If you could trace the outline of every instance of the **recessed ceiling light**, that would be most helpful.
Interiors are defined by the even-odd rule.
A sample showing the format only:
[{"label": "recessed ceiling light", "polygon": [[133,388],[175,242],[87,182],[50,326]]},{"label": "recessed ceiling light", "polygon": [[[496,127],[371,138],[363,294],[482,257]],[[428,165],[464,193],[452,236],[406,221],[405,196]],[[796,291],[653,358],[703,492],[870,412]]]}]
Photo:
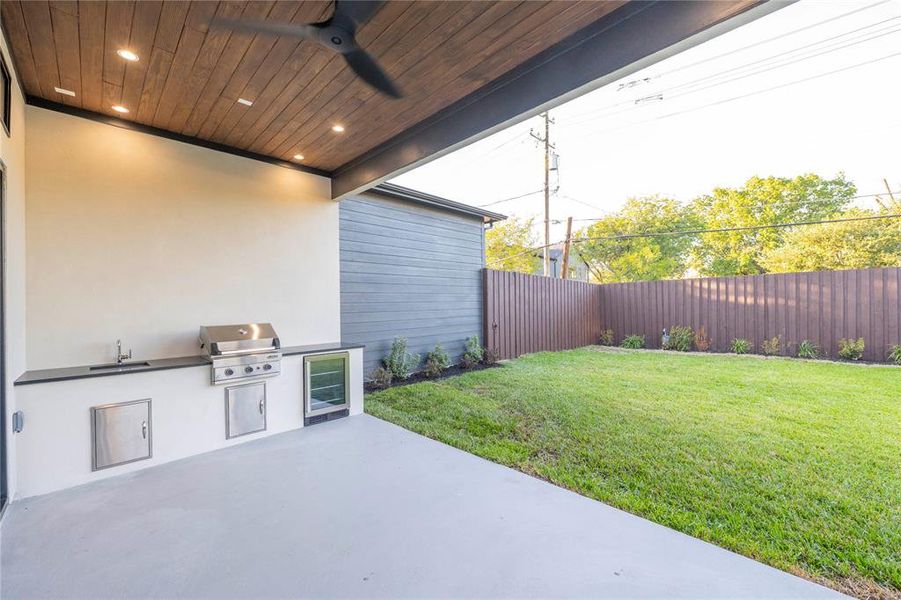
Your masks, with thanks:
[{"label": "recessed ceiling light", "polygon": [[73,96],[74,97],[76,95],[74,91],[57,87],[54,87],[54,89],[57,93],[69,96]]},{"label": "recessed ceiling light", "polygon": [[332,126],[332,130],[335,132],[340,133],[345,131],[345,129],[342,125],[338,124],[336,124]]},{"label": "recessed ceiling light", "polygon": [[138,55],[131,51],[127,49],[117,49],[117,54],[122,58],[129,61],[134,62],[138,61],[139,59]]},{"label": "recessed ceiling light", "polygon": [[239,103],[248,106],[252,106],[253,102],[252,101],[241,98],[240,98],[236,101]]},{"label": "recessed ceiling light", "polygon": [[293,157],[293,159],[300,161],[304,160],[304,155],[300,154],[295,154]]},{"label": "recessed ceiling light", "polygon": [[130,111],[126,107],[119,105],[114,105],[110,107],[113,109],[111,110],[113,110],[120,113],[129,113]]}]

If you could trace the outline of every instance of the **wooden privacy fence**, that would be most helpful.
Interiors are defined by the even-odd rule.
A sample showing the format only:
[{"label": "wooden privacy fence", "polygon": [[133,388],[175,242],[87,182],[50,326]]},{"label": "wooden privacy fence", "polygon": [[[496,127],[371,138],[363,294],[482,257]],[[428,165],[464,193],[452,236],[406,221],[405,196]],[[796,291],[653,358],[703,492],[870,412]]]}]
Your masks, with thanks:
[{"label": "wooden privacy fence", "polygon": [[696,330],[703,326],[710,341],[710,351],[729,352],[732,338],[744,338],[751,342],[755,352],[759,352],[764,339],[781,336],[783,355],[796,355],[798,344],[804,340],[810,340],[819,346],[825,355],[836,358],[839,338],[864,338],[866,346],[864,360],[885,361],[889,345],[901,343],[899,291],[901,287],[901,268],[814,272],[609,284],[601,286],[601,311],[603,327],[613,329],[617,344],[628,334],[645,335],[649,347],[659,348],[661,329],[677,325],[690,326]]},{"label": "wooden privacy fence", "polygon": [[800,341],[811,340],[828,356],[836,358],[839,338],[865,338],[864,360],[885,361],[889,346],[901,343],[901,268],[853,270],[643,282],[599,285],[484,269],[484,292],[485,344],[507,359],[535,351],[567,349],[597,343],[602,329],[612,329],[617,345],[627,334],[645,335],[648,347],[659,348],[661,329],[679,325],[704,328],[712,351],[728,352],[733,338],[745,338],[760,352],[762,340],[780,335],[783,355],[795,355]]},{"label": "wooden privacy fence", "polygon": [[499,352],[501,358],[512,358],[528,353],[546,350],[560,350],[579,347],[597,342],[601,328],[601,286],[581,282],[508,272],[483,269],[484,320],[484,345]]}]

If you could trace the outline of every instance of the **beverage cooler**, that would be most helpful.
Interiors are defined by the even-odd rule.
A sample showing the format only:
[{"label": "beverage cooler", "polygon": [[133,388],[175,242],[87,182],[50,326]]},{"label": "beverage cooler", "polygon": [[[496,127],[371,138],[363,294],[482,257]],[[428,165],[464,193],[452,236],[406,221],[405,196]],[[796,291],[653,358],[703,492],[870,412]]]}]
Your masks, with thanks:
[{"label": "beverage cooler", "polygon": [[349,353],[343,352],[308,356],[304,357],[304,418],[307,425],[346,416],[349,408]]}]

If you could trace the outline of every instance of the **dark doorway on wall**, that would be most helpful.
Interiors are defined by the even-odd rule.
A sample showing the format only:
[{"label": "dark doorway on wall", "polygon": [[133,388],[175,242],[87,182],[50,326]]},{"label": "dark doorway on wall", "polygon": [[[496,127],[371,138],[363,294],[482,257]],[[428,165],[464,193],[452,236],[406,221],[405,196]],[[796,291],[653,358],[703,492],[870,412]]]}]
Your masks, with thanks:
[{"label": "dark doorway on wall", "polygon": [[7,445],[6,396],[5,309],[5,226],[6,173],[4,165],[0,162],[0,515],[5,508],[8,500],[7,471]]}]

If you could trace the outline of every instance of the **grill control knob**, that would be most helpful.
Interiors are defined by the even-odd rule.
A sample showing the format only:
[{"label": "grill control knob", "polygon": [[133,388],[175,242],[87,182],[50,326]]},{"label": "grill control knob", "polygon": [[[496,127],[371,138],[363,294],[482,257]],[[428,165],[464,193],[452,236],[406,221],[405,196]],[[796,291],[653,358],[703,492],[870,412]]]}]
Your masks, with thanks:
[{"label": "grill control knob", "polygon": [[248,374],[252,373],[254,370],[255,369],[251,366],[247,366],[244,368],[244,372]]},{"label": "grill control knob", "polygon": [[272,369],[272,365],[270,364],[265,364],[263,368],[264,368],[264,370],[268,371]]},{"label": "grill control knob", "polygon": [[231,368],[227,368],[229,369],[225,369],[224,374],[227,376],[231,376],[235,373],[234,372]]}]

